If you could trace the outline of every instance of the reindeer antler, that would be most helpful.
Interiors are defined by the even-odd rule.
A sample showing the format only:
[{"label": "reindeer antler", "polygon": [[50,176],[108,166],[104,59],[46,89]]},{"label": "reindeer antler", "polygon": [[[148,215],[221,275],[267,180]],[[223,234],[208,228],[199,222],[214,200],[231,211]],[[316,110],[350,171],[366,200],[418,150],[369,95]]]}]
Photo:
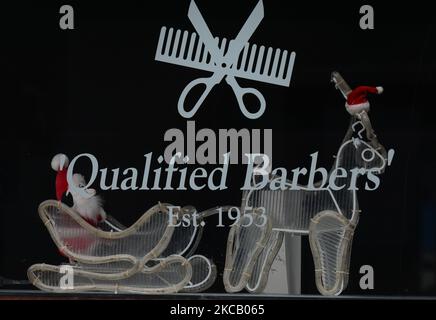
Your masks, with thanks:
[{"label": "reindeer antler", "polygon": [[339,73],[340,72],[334,71],[331,75],[331,81],[335,83],[335,88],[339,90],[341,92],[345,99],[347,99],[348,94],[352,91],[350,87]]}]

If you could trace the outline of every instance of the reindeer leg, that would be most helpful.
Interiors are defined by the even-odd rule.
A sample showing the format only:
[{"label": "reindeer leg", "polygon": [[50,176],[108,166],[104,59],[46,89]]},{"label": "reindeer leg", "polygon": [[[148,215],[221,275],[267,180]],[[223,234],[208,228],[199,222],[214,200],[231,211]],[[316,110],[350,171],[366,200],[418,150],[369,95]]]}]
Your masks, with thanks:
[{"label": "reindeer leg", "polygon": [[[267,216],[265,221],[255,212],[253,213],[247,213],[239,219],[239,221],[232,226],[229,233],[227,244],[226,257],[223,280],[226,292],[238,292],[244,289],[251,278],[258,257],[263,251],[272,232],[272,227],[270,219]],[[262,226],[262,219],[264,223]]]},{"label": "reindeer leg", "polygon": [[261,293],[266,287],[271,267],[282,245],[284,237],[284,233],[280,231],[272,231],[272,232],[264,248],[261,253],[256,260],[252,273],[251,277],[246,286],[247,291],[251,293]]},{"label": "reindeer leg", "polygon": [[351,247],[353,234],[355,226],[342,215],[335,211],[327,210],[318,213],[311,221],[309,229],[309,239],[315,266],[315,275],[317,287],[321,294],[326,295],[339,295],[345,288],[348,282],[349,262],[351,254]]}]

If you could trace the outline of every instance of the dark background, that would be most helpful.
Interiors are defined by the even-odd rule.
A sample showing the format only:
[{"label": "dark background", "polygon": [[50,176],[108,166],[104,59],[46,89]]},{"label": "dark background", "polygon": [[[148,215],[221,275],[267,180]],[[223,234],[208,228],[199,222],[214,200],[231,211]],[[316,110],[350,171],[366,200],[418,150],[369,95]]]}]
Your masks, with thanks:
[{"label": "dark background", "polygon": [[[363,212],[355,234],[347,294],[436,295],[436,195],[434,166],[436,162],[434,113],[435,23],[430,8],[418,3],[368,2],[333,2],[318,4],[308,1],[280,1],[264,0],[265,17],[250,42],[297,52],[290,88],[237,79],[240,85],[256,87],[266,98],[267,110],[259,120],[248,120],[240,112],[232,90],[223,82],[215,87],[194,119],[198,128],[272,128],[274,167],[284,166],[289,169],[308,165],[310,152],[320,151],[319,165],[329,167],[349,123],[342,96],[329,81],[331,72],[338,69],[350,85],[381,85],[386,89],[382,96],[372,97],[371,119],[381,142],[396,151],[394,161],[383,176],[380,188],[373,192],[359,192],[359,201]],[[154,161],[164,150],[163,134],[170,128],[186,129],[186,121],[177,113],[177,100],[182,90],[190,81],[209,73],[154,61],[154,57],[160,30],[163,25],[193,31],[186,14],[190,2],[186,1],[100,2],[61,3],[23,2],[16,6],[0,4],[0,104],[1,108],[0,143],[0,276],[25,280],[27,267],[36,262],[57,263],[63,262],[38,216],[37,209],[39,202],[54,197],[54,173],[49,166],[53,154],[63,152],[71,157],[85,151],[96,155],[102,168],[130,167],[143,168],[143,154],[154,152]],[[183,205],[191,204],[201,210],[218,205],[240,204],[244,167],[231,166],[227,191],[132,192],[118,191],[101,192],[106,201],[105,210],[125,224],[131,224],[149,207],[160,201]],[[213,34],[221,37],[234,38],[257,0],[217,1],[196,0]],[[217,222],[210,219],[199,252],[213,258],[222,275],[228,228],[218,230],[212,227]],[[303,293],[316,293],[312,260],[307,238],[303,238]],[[359,289],[359,267],[365,264],[373,265],[375,272],[375,290],[365,292]],[[59,25],[59,9],[62,4],[71,4],[75,10],[75,30],[60,30]],[[375,30],[361,30],[359,9],[362,4],[371,4],[375,12]],[[223,292],[221,276],[210,292]]]}]

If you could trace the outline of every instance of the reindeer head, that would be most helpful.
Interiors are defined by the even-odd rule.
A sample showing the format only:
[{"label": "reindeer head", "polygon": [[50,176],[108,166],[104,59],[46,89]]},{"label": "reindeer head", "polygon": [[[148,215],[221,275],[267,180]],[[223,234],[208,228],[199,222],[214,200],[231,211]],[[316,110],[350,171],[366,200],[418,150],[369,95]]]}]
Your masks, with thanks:
[{"label": "reindeer head", "polygon": [[346,136],[337,155],[337,165],[348,169],[359,168],[375,171],[377,173],[382,173],[386,167],[387,159],[387,154],[385,149],[379,142],[370,122],[368,114],[364,111],[359,114],[354,116],[353,116]]},{"label": "reindeer head", "polygon": [[347,111],[351,114],[351,123],[342,145],[337,155],[336,165],[340,164],[344,167],[351,169],[356,167],[383,172],[385,168],[387,160],[387,154],[385,148],[380,144],[374,131],[368,115],[369,109],[369,103],[366,97],[368,93],[376,94],[380,94],[384,91],[382,87],[358,86],[353,91],[347,83],[338,72],[334,71],[331,75],[331,81],[335,84],[335,88],[339,90],[346,100],[345,106]]}]

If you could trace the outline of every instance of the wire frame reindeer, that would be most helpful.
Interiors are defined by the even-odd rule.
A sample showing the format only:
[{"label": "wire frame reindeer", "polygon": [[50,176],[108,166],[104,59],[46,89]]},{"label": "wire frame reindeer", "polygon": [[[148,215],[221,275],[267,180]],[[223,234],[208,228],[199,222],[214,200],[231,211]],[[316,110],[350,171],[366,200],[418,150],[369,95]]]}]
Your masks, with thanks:
[{"label": "wire frame reindeer", "polygon": [[[253,188],[242,196],[242,212],[250,212],[244,208],[254,208],[251,213],[248,213],[232,226],[228,238],[225,268],[223,278],[225,287],[228,292],[237,292],[246,289],[250,292],[262,292],[266,284],[271,266],[282,244],[285,232],[298,235],[308,235],[315,266],[315,280],[319,292],[324,295],[339,295],[347,286],[353,234],[358,222],[360,211],[357,198],[357,188],[343,188],[335,191],[329,186],[313,189],[303,186],[293,190],[271,190],[268,185],[260,190]],[[337,168],[342,168],[348,172],[357,171],[355,177],[370,172],[375,175],[383,173],[387,163],[387,153],[378,140],[373,129],[367,112],[369,108],[362,108],[356,112],[351,112],[350,125],[336,155],[329,178]],[[331,79],[346,98],[353,92],[339,74],[334,72]],[[350,185],[353,174],[336,178],[336,185]],[[286,185],[291,186],[289,180]],[[347,110],[352,107],[347,105]],[[271,177],[270,183],[275,178]]]}]

